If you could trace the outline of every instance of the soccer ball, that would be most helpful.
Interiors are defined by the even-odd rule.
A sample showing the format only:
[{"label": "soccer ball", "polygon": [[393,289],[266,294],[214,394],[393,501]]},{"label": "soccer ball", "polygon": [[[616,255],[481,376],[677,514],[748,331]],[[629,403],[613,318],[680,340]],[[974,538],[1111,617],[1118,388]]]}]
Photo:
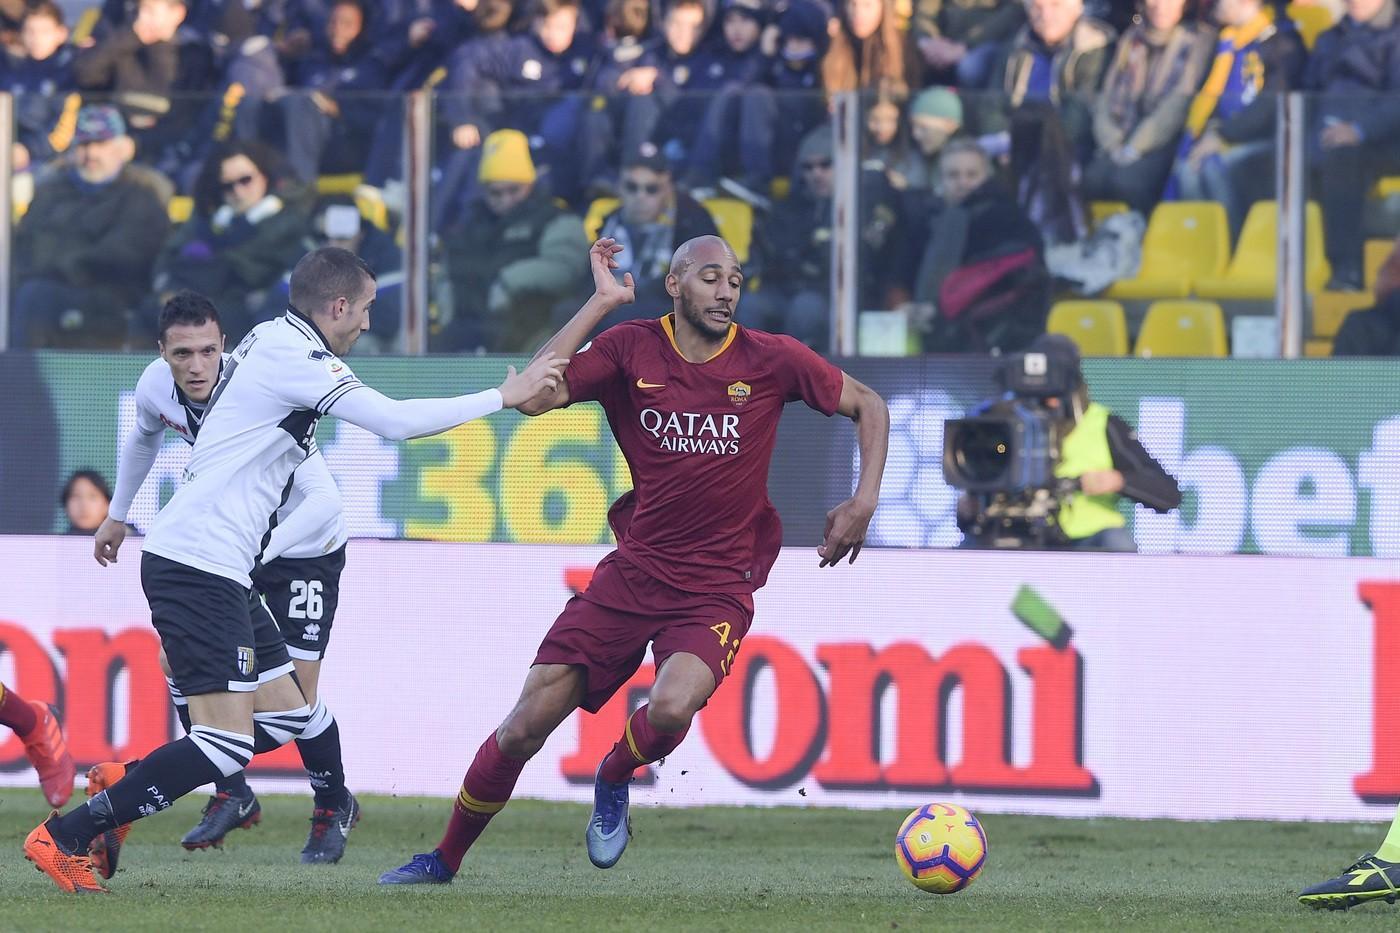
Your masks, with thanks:
[{"label": "soccer ball", "polygon": [[895,839],[895,856],[901,870],[914,885],[922,890],[939,894],[951,894],[969,886],[985,866],[987,850],[986,836],[978,820],[966,808],[946,803],[932,803],[916,809],[903,822]]}]

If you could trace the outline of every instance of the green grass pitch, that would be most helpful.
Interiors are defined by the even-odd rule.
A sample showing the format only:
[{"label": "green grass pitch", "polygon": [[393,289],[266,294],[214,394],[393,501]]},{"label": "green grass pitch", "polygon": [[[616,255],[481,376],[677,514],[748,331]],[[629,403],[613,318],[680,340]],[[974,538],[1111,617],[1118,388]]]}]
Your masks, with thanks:
[{"label": "green grass pitch", "polygon": [[341,865],[303,868],[296,859],[308,826],[309,798],[290,796],[263,797],[263,825],[233,834],[223,851],[184,853],[177,839],[197,819],[204,797],[196,794],[134,828],[108,898],[65,896],[21,857],[22,839],[46,812],[36,791],[0,789],[0,931],[288,931],[568,930],[805,930],[1268,930],[1397,929],[1400,905],[1372,904],[1341,914],[1308,911],[1296,903],[1297,888],[1334,873],[1380,841],[1381,825],[1225,823],[1061,819],[983,815],[991,849],[987,869],[969,890],[946,898],[921,893],[901,878],[892,853],[892,839],[904,812],[823,809],[653,808],[639,795],[632,846],[616,869],[600,872],[587,862],[582,836],[587,811],[582,806],[516,801],[496,819],[452,886],[380,890],[377,874],[436,844],[450,801],[371,797]]}]

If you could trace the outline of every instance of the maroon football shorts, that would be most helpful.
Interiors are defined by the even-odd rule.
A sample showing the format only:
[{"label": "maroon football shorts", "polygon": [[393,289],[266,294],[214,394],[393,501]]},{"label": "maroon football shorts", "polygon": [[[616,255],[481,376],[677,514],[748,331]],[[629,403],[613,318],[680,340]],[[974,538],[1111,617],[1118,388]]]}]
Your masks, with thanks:
[{"label": "maroon football shorts", "polygon": [[574,664],[586,669],[586,691],[582,707],[596,713],[639,668],[649,642],[658,672],[672,654],[689,653],[698,656],[712,669],[717,687],[727,674],[753,619],[753,602],[750,594],[698,594],[679,590],[644,573],[614,552],[599,563],[586,591],[571,598],[541,643],[534,664]]}]

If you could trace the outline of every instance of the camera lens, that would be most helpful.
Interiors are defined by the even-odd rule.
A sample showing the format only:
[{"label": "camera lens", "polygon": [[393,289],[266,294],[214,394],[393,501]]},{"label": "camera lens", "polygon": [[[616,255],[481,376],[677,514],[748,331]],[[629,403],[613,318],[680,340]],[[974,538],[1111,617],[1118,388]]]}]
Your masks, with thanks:
[{"label": "camera lens", "polygon": [[991,483],[1002,477],[1008,467],[1012,444],[1008,424],[997,422],[977,422],[964,425],[957,443],[955,458],[959,471],[971,482],[977,484]]}]

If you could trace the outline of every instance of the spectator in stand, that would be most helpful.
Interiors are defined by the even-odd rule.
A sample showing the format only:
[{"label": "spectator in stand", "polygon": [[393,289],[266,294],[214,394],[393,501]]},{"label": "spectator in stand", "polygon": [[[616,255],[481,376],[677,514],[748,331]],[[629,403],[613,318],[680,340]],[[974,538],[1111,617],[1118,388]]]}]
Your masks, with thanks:
[{"label": "spectator in stand", "polygon": [[454,351],[483,347],[498,352],[522,352],[538,346],[548,337],[552,307],[583,284],[587,273],[588,246],[581,219],[557,206],[545,188],[539,184],[526,137],[518,130],[511,129],[494,131],[483,143],[479,172],[481,198],[471,204],[463,219],[443,236],[453,293],[454,317],[432,349]]},{"label": "spectator in stand", "polygon": [[913,29],[919,51],[933,80],[971,90],[986,88],[998,59],[1025,21],[1025,13],[1020,0],[918,0],[914,7]]},{"label": "spectator in stand", "polygon": [[822,63],[823,85],[828,94],[857,90],[868,90],[909,93],[922,87],[921,58],[908,33],[900,29],[893,0],[844,0],[839,18],[839,27],[832,31],[830,44]]},{"label": "spectator in stand", "polygon": [[90,469],[82,469],[71,474],[65,483],[60,498],[68,524],[67,534],[92,536],[106,519],[112,496],[110,487],[101,473]]},{"label": "spectator in stand", "polygon": [[[799,146],[792,190],[787,198],[775,203],[771,216],[756,226],[754,238],[755,270],[761,281],[760,289],[745,296],[745,315],[754,327],[790,335],[819,351],[828,345],[830,332],[831,259],[833,232],[834,154],[831,127],[822,125],[807,135]],[[889,307],[895,247],[902,237],[896,196],[881,172],[861,172],[858,303],[863,310]]]},{"label": "spectator in stand", "polygon": [[[1015,36],[994,72],[991,87],[1005,94],[1003,99],[988,97],[976,122],[980,133],[991,134],[1006,132],[1011,111],[1028,101],[1048,101],[1060,111],[1064,126],[1081,164],[1093,152],[1092,112],[1103,74],[1108,64],[1116,34],[1110,26],[1084,14],[1083,0],[1025,0],[1028,22]],[[1002,137],[1000,147],[1009,146],[1009,137]]]},{"label": "spectator in stand", "polygon": [[614,239],[626,249],[617,256],[618,273],[631,272],[636,283],[637,301],[628,309],[622,309],[623,317],[610,314],[605,325],[630,317],[654,317],[669,299],[664,283],[674,252],[683,243],[698,236],[719,235],[714,221],[704,207],[690,195],[676,189],[668,163],[655,144],[647,142],[625,158],[620,187],[620,206],[605,217],[600,229],[600,236]]},{"label": "spectator in stand", "polygon": [[449,170],[458,176],[476,162],[478,142],[493,128],[519,129],[534,143],[536,160],[549,169],[552,192],[573,202],[581,197],[583,184],[600,165],[606,143],[581,130],[590,100],[581,92],[590,85],[594,46],[591,37],[579,30],[580,14],[579,0],[535,0],[529,32],[517,35],[501,33],[467,42],[452,55],[443,89],[443,114],[452,127],[452,141],[458,149],[472,154],[456,160],[461,167]]},{"label": "spectator in stand", "polygon": [[1216,201],[1224,205],[1233,235],[1238,235],[1249,206],[1256,200],[1273,197],[1277,95],[1300,86],[1307,55],[1300,36],[1285,16],[1277,23],[1275,13],[1263,0],[1216,0],[1216,20],[1223,26],[1206,81],[1190,107],[1169,193],[1184,200]]},{"label": "spectator in stand", "polygon": [[290,74],[293,89],[278,99],[286,142],[286,153],[294,176],[304,184],[313,184],[320,174],[363,170],[375,127],[386,105],[386,100],[363,97],[366,92],[386,92],[388,75],[369,35],[365,32],[366,12],[361,0],[334,0],[327,23],[324,45],[315,48],[293,68]]},{"label": "spectator in stand", "polygon": [[1082,241],[1089,233],[1089,218],[1079,185],[1080,171],[1057,111],[1048,102],[1033,102],[1022,106],[1013,114],[1010,135],[1009,178],[1017,203],[1039,230],[1046,247]]},{"label": "spectator in stand", "polygon": [[51,0],[39,0],[25,12],[20,32],[24,57],[7,57],[0,88],[15,96],[15,142],[13,150],[13,167],[15,172],[27,172],[36,164],[42,164],[69,145],[72,137],[59,126],[66,109],[77,109],[78,98],[68,96],[77,86],[73,70],[74,50],[68,43],[69,34],[61,9]]},{"label": "spectator in stand", "polygon": [[774,169],[793,165],[799,142],[828,119],[828,111],[822,92],[821,64],[830,42],[829,29],[831,14],[823,0],[793,0],[778,17],[776,25],[776,54],[769,64],[764,83],[751,88],[743,99],[743,108],[755,111],[740,118],[750,125],[761,123],[771,126],[773,133],[768,165]]},{"label": "spectator in stand", "polygon": [[1123,201],[1147,217],[1161,196],[1178,147],[1190,104],[1205,76],[1215,41],[1211,29],[1183,19],[1187,0],[1144,0],[1145,18],[1122,36],[1095,107],[1093,129],[1098,150],[1084,172],[1084,191],[1090,199]]},{"label": "spectator in stand", "polygon": [[181,147],[196,125],[202,106],[195,95],[211,87],[213,58],[205,38],[180,33],[188,10],[182,0],[140,0],[135,18],[93,46],[78,52],[73,67],[79,89],[109,95],[123,110],[142,160],[172,175],[178,171],[182,156]]},{"label": "spectator in stand", "polygon": [[620,138],[623,153],[636,151],[643,142],[654,141],[674,166],[685,169],[693,160],[697,137],[712,95],[736,78],[730,67],[750,68],[749,59],[737,63],[703,47],[702,41],[707,27],[707,9],[703,0],[674,0],[664,16],[661,41],[652,43],[636,65],[615,76],[600,71],[598,85],[599,92],[624,94]]},{"label": "spectator in stand", "polygon": [[722,82],[704,110],[702,125],[689,154],[686,187],[707,195],[716,187],[762,210],[770,205],[766,195],[772,179],[773,122],[761,108],[743,106],[752,89],[761,82],[767,61],[760,47],[760,36],[767,23],[767,11],[760,0],[725,0],[721,22],[722,38],[709,66]]},{"label": "spectator in stand", "polygon": [[1353,311],[1346,316],[1335,337],[1332,352],[1332,356],[1400,356],[1400,238],[1378,272],[1374,287],[1375,305],[1368,309]]},{"label": "spectator in stand", "polygon": [[1304,87],[1318,97],[1311,110],[1318,126],[1314,133],[1312,165],[1318,176],[1328,258],[1333,269],[1329,290],[1360,290],[1362,286],[1363,211],[1365,196],[1379,174],[1400,171],[1400,69],[1400,20],[1394,0],[1347,0],[1347,17],[1318,37],[1307,68]]},{"label": "spectator in stand", "polygon": [[650,29],[650,6],[648,0],[608,0],[603,22],[604,27],[598,39],[598,74],[608,73],[616,77],[638,62],[647,50],[645,45]]},{"label": "spectator in stand", "polygon": [[186,288],[207,296],[219,310],[223,328],[234,345],[255,322],[268,290],[275,287],[285,273],[303,253],[302,242],[309,230],[309,221],[298,205],[286,203],[280,195],[283,179],[274,153],[260,143],[233,143],[216,148],[201,168],[194,189],[194,211],[189,220],[174,230],[157,260],[155,274],[156,308],[161,307],[173,292]]},{"label": "spectator in stand", "polygon": [[1043,244],[1037,227],[993,175],[990,159],[974,140],[954,140],[944,147],[940,161],[940,186],[946,207],[928,221],[913,242],[913,261],[904,267],[915,270],[912,290],[916,320],[924,327],[924,351],[933,353],[990,352],[1008,353],[1023,349],[1043,332],[1049,307],[1050,280],[1043,261]]},{"label": "spectator in stand", "polygon": [[411,90],[422,86],[437,68],[445,66],[452,52],[476,33],[472,12],[478,0],[411,0],[401,18],[388,24],[386,37],[381,43],[380,54],[384,61],[391,89],[398,91]]},{"label": "spectator in stand", "polygon": [[862,169],[882,173],[893,189],[897,191],[927,187],[923,159],[911,141],[904,114],[904,100],[901,95],[883,93],[867,105],[865,116],[865,135],[862,147]]},{"label": "spectator in stand", "polygon": [[939,175],[938,164],[940,153],[947,142],[962,130],[964,114],[963,101],[957,94],[945,87],[931,87],[921,91],[911,101],[908,111],[909,132],[914,145],[916,160],[907,177],[908,188],[920,192],[931,192]]},{"label": "spectator in stand", "polygon": [[18,226],[14,240],[13,275],[18,287],[13,300],[14,320],[12,347],[81,347],[114,349],[123,346],[127,331],[126,311],[136,307],[149,291],[153,264],[169,227],[168,214],[157,193],[128,165],[132,148],[119,110],[109,105],[85,105],[78,113],[74,137],[75,163],[71,170],[59,172],[39,185],[32,203]]}]

